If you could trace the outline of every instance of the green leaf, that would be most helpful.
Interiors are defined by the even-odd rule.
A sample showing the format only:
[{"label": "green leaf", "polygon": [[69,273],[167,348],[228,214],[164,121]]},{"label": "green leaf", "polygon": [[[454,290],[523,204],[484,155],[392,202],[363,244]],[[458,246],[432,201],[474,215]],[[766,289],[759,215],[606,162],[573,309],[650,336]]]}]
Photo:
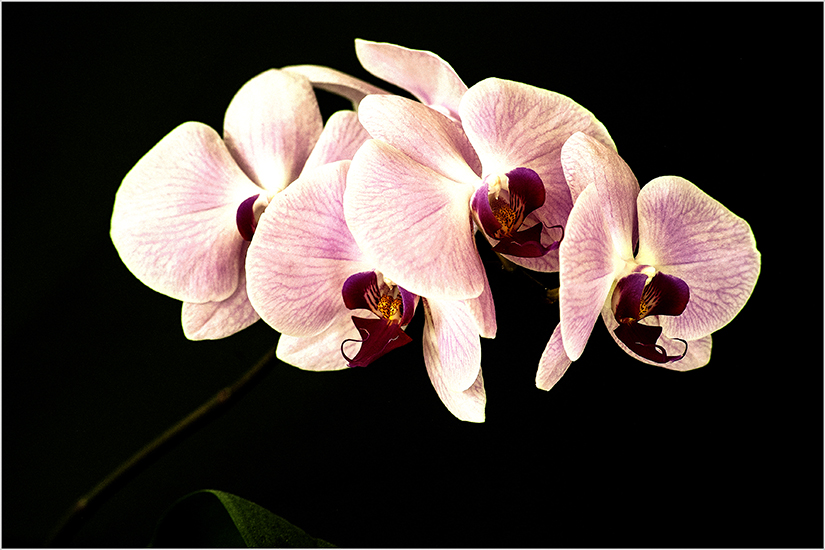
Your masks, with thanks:
[{"label": "green leaf", "polygon": [[166,512],[157,525],[150,547],[301,547],[334,547],[330,543],[310,536],[287,521],[254,503],[226,492],[211,490],[203,490],[187,495],[179,500]]}]

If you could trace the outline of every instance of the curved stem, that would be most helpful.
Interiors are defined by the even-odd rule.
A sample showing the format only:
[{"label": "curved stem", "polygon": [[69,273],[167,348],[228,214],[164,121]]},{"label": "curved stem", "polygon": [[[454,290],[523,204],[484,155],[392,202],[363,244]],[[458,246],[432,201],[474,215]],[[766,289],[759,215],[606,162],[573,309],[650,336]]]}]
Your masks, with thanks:
[{"label": "curved stem", "polygon": [[152,457],[157,456],[159,451],[166,448],[174,441],[180,439],[198,423],[208,416],[222,409],[231,402],[235,401],[242,392],[248,390],[270,370],[274,363],[276,346],[274,346],[235,382],[219,391],[207,401],[142,448],[120,465],[88,492],[79,498],[69,509],[54,529],[44,545],[48,547],[65,546],[79,528],[83,520],[99,506],[103,498],[115,492],[138,472],[138,468],[146,467]]}]

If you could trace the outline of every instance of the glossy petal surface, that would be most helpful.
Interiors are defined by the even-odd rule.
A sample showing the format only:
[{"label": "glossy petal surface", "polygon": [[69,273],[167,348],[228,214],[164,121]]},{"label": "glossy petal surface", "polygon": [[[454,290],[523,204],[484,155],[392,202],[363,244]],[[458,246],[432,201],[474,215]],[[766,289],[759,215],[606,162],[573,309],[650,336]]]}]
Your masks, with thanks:
[{"label": "glossy petal surface", "polygon": [[281,71],[300,75],[308,79],[314,87],[337,94],[351,101],[355,108],[365,96],[372,94],[384,94],[388,93],[380,88],[341,72],[324,66],[310,65],[297,65],[285,67]]},{"label": "glossy petal surface", "polygon": [[458,184],[422,165],[387,144],[377,140],[370,140],[356,153],[349,171],[344,199],[344,210],[347,223],[358,244],[372,265],[400,286],[420,296],[448,299],[466,299],[478,296],[484,290],[483,266],[476,250],[469,208],[469,198],[473,190],[471,186]]},{"label": "glossy petal surface", "polygon": [[355,44],[357,57],[366,70],[378,77],[410,92],[424,104],[445,112],[458,120],[458,108],[460,100],[467,88],[450,65],[440,57],[428,51],[410,49],[388,43],[382,43],[356,39]]},{"label": "glossy petal surface", "polygon": [[553,387],[563,375],[571,364],[571,361],[565,353],[561,333],[561,324],[557,324],[541,356],[536,376],[536,386],[540,389],[547,391]]},{"label": "glossy petal surface", "polygon": [[[334,320],[332,324],[322,332],[314,336],[304,337],[295,337],[284,334],[280,334],[276,355],[281,361],[305,370],[320,371],[340,370],[348,367],[348,363],[341,351],[342,342],[346,340],[360,340],[360,334],[350,318],[354,315],[372,316],[370,312],[351,312],[352,315],[343,315]],[[352,344],[353,349],[351,356],[356,353],[358,344]],[[349,352],[349,348],[344,348]]]},{"label": "glossy petal surface", "polygon": [[357,114],[353,111],[339,111],[332,114],[327,121],[318,141],[313,149],[302,170],[302,174],[321,165],[342,160],[351,160],[358,149],[370,136],[360,123]]},{"label": "glossy petal surface", "polygon": [[249,280],[248,289],[250,301],[265,321],[280,332],[294,336],[313,336],[324,330],[338,317],[351,315],[340,294],[345,280],[354,273],[374,269],[362,261],[362,255],[342,219],[342,198],[349,161],[341,161],[322,166],[306,174],[276,196],[262,216],[247,256],[246,268]]},{"label": "glossy petal surface", "polygon": [[690,288],[691,296],[684,313],[676,317],[662,317],[661,323],[666,335],[691,340],[703,337],[726,325],[740,311],[751,295],[760,271],[761,260],[752,231],[747,223],[688,181],[677,177],[662,177],[647,183],[639,196],[639,245],[638,262],[653,265],[662,271],[684,280]]},{"label": "glossy petal surface", "polygon": [[220,301],[232,295],[237,287],[244,242],[236,227],[236,214],[238,206],[243,200],[261,191],[240,170],[218,134],[206,125],[194,122],[188,122],[176,128],[149,151],[127,174],[116,195],[111,225],[111,237],[124,263],[139,280],[154,290],[180,300],[192,302]]},{"label": "glossy petal surface", "polygon": [[185,336],[191,340],[220,339],[231,335],[251,325],[260,319],[260,317],[249,302],[246,290],[246,281],[245,272],[241,270],[238,287],[230,297],[220,302],[195,303],[185,302],[182,307],[182,324]]},{"label": "glossy petal surface", "polygon": [[425,323],[431,324],[438,350],[443,380],[447,388],[453,391],[465,391],[475,382],[481,367],[481,347],[477,326],[466,304],[462,301],[425,299]]},{"label": "glossy petal surface", "polygon": [[322,131],[323,123],[314,93],[308,80],[301,76],[273,69],[256,76],[245,84],[233,98],[226,112],[224,123],[224,136],[227,146],[240,167],[251,179],[262,187],[272,192],[283,189],[298,177]]}]

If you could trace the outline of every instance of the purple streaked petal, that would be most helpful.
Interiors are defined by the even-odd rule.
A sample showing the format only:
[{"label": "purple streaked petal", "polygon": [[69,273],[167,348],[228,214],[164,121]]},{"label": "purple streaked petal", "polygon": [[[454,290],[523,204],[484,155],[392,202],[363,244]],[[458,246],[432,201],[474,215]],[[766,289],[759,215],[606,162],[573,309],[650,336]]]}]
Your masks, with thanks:
[{"label": "purple streaked petal", "polygon": [[645,185],[639,196],[639,250],[636,261],[656,266],[660,270],[683,280],[690,287],[690,300],[684,312],[677,317],[662,318],[663,334],[688,340],[698,339],[723,327],[735,317],[750,297],[760,272],[761,258],[752,232],[748,224],[690,182],[681,178],[669,176],[658,178]]},{"label": "purple streaked petal", "polygon": [[[367,366],[384,355],[395,349],[411,342],[412,340],[397,323],[378,318],[363,318],[355,316],[351,318],[360,335],[360,346],[356,355],[352,358],[347,357],[350,367],[363,367]],[[341,348],[344,353],[343,349],[346,342],[342,342]]]},{"label": "purple streaked petal", "polygon": [[[360,334],[351,319],[352,315],[341,315],[324,331],[314,336],[304,337],[295,337],[284,334],[280,334],[276,354],[281,361],[305,370],[318,371],[330,371],[348,368],[348,363],[341,352],[341,344],[346,340],[360,340]],[[365,311],[362,315],[372,317],[371,313]],[[353,355],[355,351],[357,344],[353,344]],[[361,312],[352,312],[356,315],[361,315]]]},{"label": "purple streaked petal", "polygon": [[271,69],[251,79],[235,95],[226,112],[224,123],[224,138],[228,148],[239,165],[252,181],[271,192],[280,191],[297,178],[323,130],[323,122],[312,87],[307,79],[299,75]]},{"label": "purple streaked petal", "polygon": [[321,166],[301,177],[286,189],[275,196],[261,218],[249,250],[246,263],[249,298],[256,310],[267,323],[280,332],[296,336],[312,336],[324,330],[339,316],[351,315],[340,294],[346,279],[354,273],[373,270],[372,266],[364,262],[364,257],[344,223],[342,200],[349,161],[340,161]]},{"label": "purple streaked petal", "polygon": [[342,72],[324,66],[310,65],[283,66],[282,71],[303,76],[309,80],[314,87],[336,94],[350,100],[355,108],[365,96],[372,94],[386,94],[389,93],[380,88]]},{"label": "purple streaked petal", "polygon": [[412,321],[414,314],[418,296],[401,287],[398,287],[402,301],[402,317],[399,323],[403,328]]},{"label": "purple streaked petal", "polygon": [[560,280],[559,300],[560,306],[560,323],[565,352],[572,361],[577,360],[583,351],[597,318],[608,297],[617,274],[624,264],[614,251],[599,199],[599,195],[595,186],[588,186],[580,195],[570,214],[565,232],[565,236],[559,248],[560,268],[559,274]]},{"label": "purple streaked petal", "polygon": [[[659,336],[657,343],[668,356],[678,356],[684,353],[684,357],[680,360],[663,363],[650,360],[633,353],[616,335],[614,331],[619,325],[613,317],[613,313],[609,307],[605,307],[602,312],[602,317],[611,336],[618,345],[630,356],[644,363],[657,366],[676,371],[688,371],[704,366],[709,362],[712,345],[712,336],[708,335],[699,339],[687,341],[687,352],[685,353],[685,342],[669,338],[663,334]],[[652,316],[645,319],[641,323],[657,327],[665,317]]]},{"label": "purple streaked petal", "polygon": [[225,300],[218,302],[195,303],[185,302],[182,307],[182,323],[184,334],[190,340],[220,339],[234,334],[258,321],[260,317],[249,302],[246,291],[246,281],[245,272],[241,270],[238,286],[234,294]]},{"label": "purple streaked petal", "polygon": [[548,391],[556,384],[570,366],[571,362],[564,350],[561,331],[561,324],[557,324],[541,356],[536,376],[536,386],[540,389]]},{"label": "purple streaked petal", "polygon": [[302,174],[320,165],[341,160],[351,160],[358,148],[370,137],[368,133],[359,122],[357,113],[353,111],[338,111],[331,115],[325,125],[320,137],[302,170]]},{"label": "purple streaked petal", "polygon": [[613,291],[611,298],[613,311],[617,320],[627,319],[638,320],[640,317],[640,306],[644,289],[648,276],[643,273],[631,273],[618,281]]},{"label": "purple streaked petal", "polygon": [[375,313],[380,296],[377,277],[375,271],[364,271],[352,275],[345,280],[342,289],[342,296],[346,307],[351,310],[356,309],[365,309]]},{"label": "purple streaked petal", "polygon": [[377,77],[408,91],[426,105],[437,109],[458,120],[458,107],[462,96],[467,91],[467,87],[448,63],[432,52],[411,49],[388,43],[381,43],[355,39],[356,56],[364,68]]},{"label": "purple streaked petal", "polygon": [[506,174],[508,181],[510,200],[511,205],[515,211],[519,202],[522,206],[520,209],[525,217],[544,204],[546,196],[546,191],[542,181],[536,172],[528,168],[521,167],[517,167]]},{"label": "purple streaked petal", "polygon": [[240,170],[216,132],[204,124],[189,122],[177,127],[152,148],[126,175],[116,195],[111,224],[111,237],[124,264],[142,282],[154,290],[183,301],[196,302],[221,301],[231,296],[237,287],[244,241],[238,231],[235,219],[238,206],[245,198],[261,191]]},{"label": "purple streaked petal", "polygon": [[636,201],[639,191],[638,182],[630,169],[613,148],[606,147],[594,138],[583,133],[577,133],[568,139],[563,148],[561,160],[564,167],[565,176],[571,189],[580,192],[591,183],[597,187],[606,222],[617,254],[626,260],[632,259],[637,236],[637,218]]},{"label": "purple streaked petal", "polygon": [[460,124],[417,102],[394,95],[373,95],[364,99],[359,108],[359,119],[372,137],[386,142],[416,161],[455,181],[476,184],[479,179],[481,165]]},{"label": "purple streaked petal", "polygon": [[349,171],[344,199],[344,210],[348,226],[371,265],[400,286],[417,295],[445,299],[466,299],[478,296],[483,290],[483,266],[476,250],[469,207],[472,186],[459,184],[442,176],[417,162],[385,143],[377,140],[368,140],[356,154]]},{"label": "purple streaked petal", "polygon": [[655,363],[667,363],[682,359],[687,354],[687,346],[686,342],[682,349],[678,354],[670,355],[666,351],[658,342],[662,330],[660,326],[655,326],[645,325],[638,323],[631,323],[629,324],[620,324],[613,332],[614,336],[635,354]]},{"label": "purple streaked petal", "polygon": [[441,300],[425,298],[425,325],[431,326],[440,363],[443,380],[449,390],[456,391],[465,391],[474,383],[481,368],[481,344],[477,326],[468,306],[461,300]]},{"label": "purple streaked petal", "polygon": [[512,237],[503,239],[496,244],[493,248],[493,251],[513,257],[524,258],[537,258],[542,257],[550,251],[558,249],[560,243],[557,241],[548,246],[541,245],[541,239],[544,226],[540,223],[537,224],[527,229],[514,233]]},{"label": "purple streaked petal", "polygon": [[476,190],[473,194],[472,199],[472,208],[478,217],[482,228],[486,235],[490,236],[494,235],[501,230],[502,226],[495,216],[489,203],[489,183],[485,180]]}]

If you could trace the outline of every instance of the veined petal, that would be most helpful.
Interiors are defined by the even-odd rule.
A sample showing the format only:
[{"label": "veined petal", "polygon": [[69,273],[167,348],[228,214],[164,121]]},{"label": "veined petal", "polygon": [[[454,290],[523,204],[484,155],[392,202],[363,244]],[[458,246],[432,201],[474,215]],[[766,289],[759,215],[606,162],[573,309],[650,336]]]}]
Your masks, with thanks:
[{"label": "veined petal", "polygon": [[472,186],[458,184],[422,165],[385,143],[377,140],[369,140],[357,152],[350,167],[344,199],[344,210],[347,223],[356,241],[374,269],[378,269],[398,285],[419,296],[447,299],[466,299],[478,296],[483,291],[483,267],[475,245],[469,206],[469,198],[473,190]]},{"label": "veined petal", "polygon": [[365,69],[377,77],[408,91],[424,104],[446,113],[458,121],[458,107],[462,96],[467,91],[467,87],[449,64],[436,54],[428,51],[411,49],[388,43],[381,43],[356,39],[355,44],[357,57]]},{"label": "veined petal", "polygon": [[251,79],[235,95],[226,112],[224,123],[224,138],[229,149],[239,165],[252,180],[271,192],[280,191],[297,178],[323,130],[323,122],[312,87],[307,79],[297,74],[271,69]]},{"label": "veined petal", "polygon": [[425,324],[431,325],[436,343],[443,380],[447,387],[453,391],[464,391],[474,383],[481,368],[481,345],[477,326],[466,303],[460,300],[442,300],[425,298]]},{"label": "veined petal", "polygon": [[285,66],[282,71],[301,75],[308,79],[314,87],[339,95],[351,101],[355,109],[366,95],[375,94],[388,94],[384,90],[347,74],[324,66],[310,65]]},{"label": "veined petal", "polygon": [[637,237],[637,217],[636,200],[639,193],[639,185],[631,170],[613,148],[606,147],[590,136],[579,132],[569,138],[562,149],[561,161],[564,168],[564,174],[571,189],[580,193],[582,189],[592,183],[597,187],[604,214],[616,252],[625,260],[632,260],[634,247]]},{"label": "veined petal", "polygon": [[652,265],[666,273],[682,279],[690,289],[690,300],[680,316],[660,318],[665,335],[690,340],[698,339],[723,327],[735,317],[750,297],[760,272],[761,256],[756,248],[754,236],[748,224],[687,180],[673,176],[656,178],[644,187],[638,197],[639,221],[639,242],[638,263]]},{"label": "veined petal", "polygon": [[195,303],[185,302],[182,307],[182,324],[185,336],[191,340],[221,339],[234,334],[258,321],[260,317],[249,302],[246,291],[246,277],[242,268],[239,278],[238,286],[234,294],[225,300],[218,302]]},{"label": "veined petal", "polygon": [[353,316],[371,316],[370,312],[349,312],[336,318],[328,328],[315,336],[301,337],[295,337],[284,334],[280,335],[276,353],[277,358],[284,362],[304,370],[319,371],[325,371],[340,370],[348,367],[348,362],[342,354],[341,350],[343,341],[360,339],[359,333],[351,318]]},{"label": "veined petal", "polygon": [[551,389],[558,381],[566,371],[570,365],[571,361],[566,354],[564,349],[561,331],[561,325],[559,322],[556,326],[541,356],[536,376],[536,386],[540,389],[547,391]]},{"label": "veined petal", "polygon": [[[664,363],[653,361],[640,356],[632,351],[618,338],[614,332],[619,325],[616,321],[609,306],[602,309],[602,317],[611,336],[618,345],[630,356],[644,363],[677,371],[688,371],[704,366],[709,362],[712,345],[712,335],[707,335],[697,339],[684,342],[672,339],[662,334],[657,341],[657,345],[661,346],[663,353],[668,356],[678,356],[684,353],[684,357],[678,360]],[[648,325],[653,326],[660,326],[661,321],[668,318],[663,316],[651,316],[642,322]],[[685,354],[685,345],[687,349]]]},{"label": "veined petal", "polygon": [[478,330],[480,336],[486,338],[494,338],[497,331],[497,326],[494,303],[486,272],[482,271],[484,283],[484,287],[481,294],[475,298],[465,300],[470,312],[476,323]]},{"label": "veined petal", "polygon": [[481,165],[460,124],[421,104],[399,96],[389,95],[375,95],[364,99],[359,110],[359,119],[372,137],[386,142],[416,161],[455,181],[476,184],[479,179]]},{"label": "veined petal", "polygon": [[317,166],[341,160],[351,160],[357,150],[370,136],[358,120],[358,115],[353,111],[339,111],[332,114],[326,123],[319,139],[306,162],[301,173],[302,175]]},{"label": "veined petal", "polygon": [[139,280],[154,290],[180,300],[192,302],[221,301],[231,296],[237,287],[244,243],[236,224],[237,208],[242,201],[261,191],[238,167],[218,134],[208,126],[193,121],[177,127],[152,148],[126,175],[116,195],[111,224],[111,237],[123,262]]},{"label": "veined petal", "polygon": [[596,186],[588,186],[580,195],[570,214],[564,238],[559,248],[560,268],[559,274],[560,280],[559,300],[560,306],[560,324],[565,352],[573,362],[580,357],[598,316],[610,294],[616,275],[624,264],[615,252],[605,220]]},{"label": "veined petal", "polygon": [[280,332],[294,336],[313,336],[323,331],[340,316],[351,316],[342,299],[341,290],[346,279],[354,273],[374,269],[362,261],[362,255],[344,222],[342,200],[349,160],[321,166],[307,173],[274,198],[261,217],[247,256],[248,293],[251,303],[266,322]]}]

